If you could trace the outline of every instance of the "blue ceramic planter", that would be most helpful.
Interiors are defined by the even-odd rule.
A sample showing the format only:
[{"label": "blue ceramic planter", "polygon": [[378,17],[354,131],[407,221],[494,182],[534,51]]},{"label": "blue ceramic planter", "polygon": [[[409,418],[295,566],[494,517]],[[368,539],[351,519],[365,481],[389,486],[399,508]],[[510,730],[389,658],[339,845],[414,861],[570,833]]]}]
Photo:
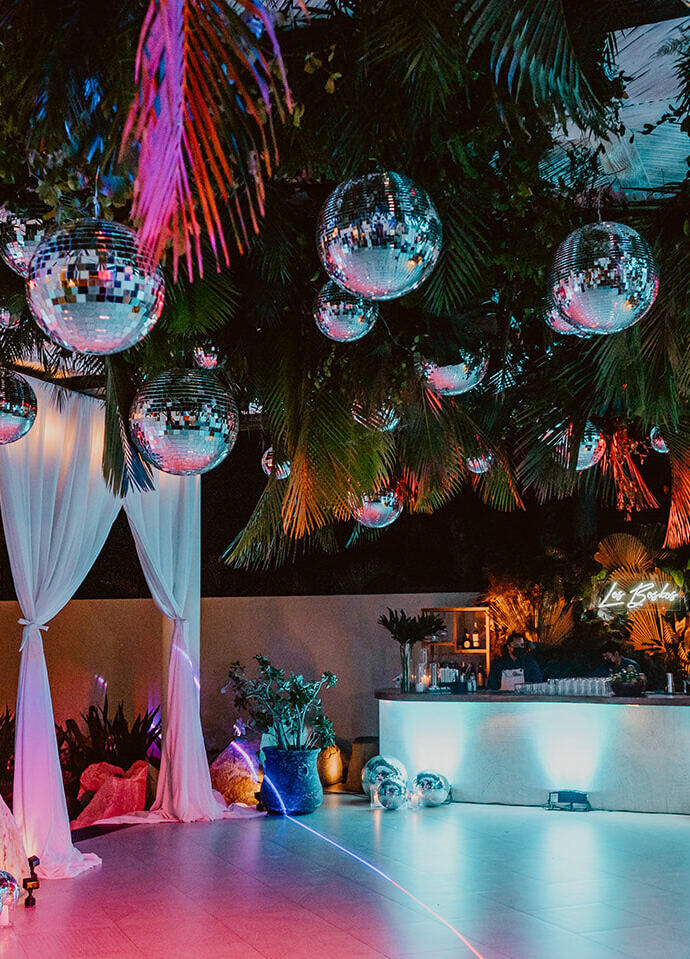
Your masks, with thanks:
[{"label": "blue ceramic planter", "polygon": [[260,791],[260,802],[271,813],[297,815],[311,813],[320,806],[323,800],[323,790],[317,768],[319,749],[297,750],[285,750],[274,747],[264,747],[264,776]]}]

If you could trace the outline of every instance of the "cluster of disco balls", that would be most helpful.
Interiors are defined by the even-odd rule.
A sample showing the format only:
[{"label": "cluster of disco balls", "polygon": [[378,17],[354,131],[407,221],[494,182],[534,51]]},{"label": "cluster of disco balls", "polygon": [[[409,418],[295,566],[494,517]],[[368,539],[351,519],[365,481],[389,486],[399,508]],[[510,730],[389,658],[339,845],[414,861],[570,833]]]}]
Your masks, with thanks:
[{"label": "cluster of disco balls", "polygon": [[406,767],[396,758],[377,755],[368,761],[362,771],[362,789],[374,805],[379,805],[389,811],[398,810],[406,804],[429,807],[439,806],[451,801],[451,788],[447,778],[440,773],[428,770],[420,772],[409,782]]}]

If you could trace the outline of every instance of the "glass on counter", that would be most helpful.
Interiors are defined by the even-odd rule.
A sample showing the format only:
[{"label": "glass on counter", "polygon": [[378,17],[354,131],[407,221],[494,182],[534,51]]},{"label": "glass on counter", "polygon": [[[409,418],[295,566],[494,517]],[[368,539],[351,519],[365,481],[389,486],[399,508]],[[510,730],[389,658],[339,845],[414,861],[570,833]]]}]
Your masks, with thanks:
[{"label": "glass on counter", "polygon": [[522,695],[540,695],[590,697],[606,697],[612,695],[611,683],[609,679],[596,677],[575,677],[571,678],[552,679],[542,683],[524,684],[517,686],[515,692]]}]

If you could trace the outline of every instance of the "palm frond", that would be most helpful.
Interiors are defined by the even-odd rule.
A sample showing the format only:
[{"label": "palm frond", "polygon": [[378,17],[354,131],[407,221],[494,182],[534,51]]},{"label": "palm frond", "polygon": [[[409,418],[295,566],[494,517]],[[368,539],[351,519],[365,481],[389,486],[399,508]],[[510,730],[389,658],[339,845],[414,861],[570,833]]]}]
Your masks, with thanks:
[{"label": "palm frond", "polygon": [[142,458],[130,441],[128,430],[128,419],[129,411],[134,394],[132,381],[119,357],[106,357],[106,368],[105,430],[102,465],[106,484],[116,495],[124,497],[131,485],[142,491],[154,489],[150,465]]}]

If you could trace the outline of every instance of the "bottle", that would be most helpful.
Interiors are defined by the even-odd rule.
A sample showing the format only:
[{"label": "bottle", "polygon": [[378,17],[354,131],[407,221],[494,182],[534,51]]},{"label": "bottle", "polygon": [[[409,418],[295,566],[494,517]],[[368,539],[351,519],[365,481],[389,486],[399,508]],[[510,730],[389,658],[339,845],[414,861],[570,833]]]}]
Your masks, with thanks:
[{"label": "bottle", "polygon": [[475,620],[471,638],[472,640],[472,648],[480,648],[480,636],[477,622]]},{"label": "bottle", "polygon": [[465,628],[464,633],[463,644],[463,648],[467,649],[471,648],[471,641],[469,632],[467,628]]},{"label": "bottle", "polygon": [[467,683],[468,693],[472,693],[476,692],[477,688],[477,683],[475,675],[473,666],[470,665],[468,673],[468,678]]},{"label": "bottle", "polygon": [[477,671],[477,688],[481,689],[485,688],[486,683],[486,679],[484,669],[482,665],[480,664]]}]

